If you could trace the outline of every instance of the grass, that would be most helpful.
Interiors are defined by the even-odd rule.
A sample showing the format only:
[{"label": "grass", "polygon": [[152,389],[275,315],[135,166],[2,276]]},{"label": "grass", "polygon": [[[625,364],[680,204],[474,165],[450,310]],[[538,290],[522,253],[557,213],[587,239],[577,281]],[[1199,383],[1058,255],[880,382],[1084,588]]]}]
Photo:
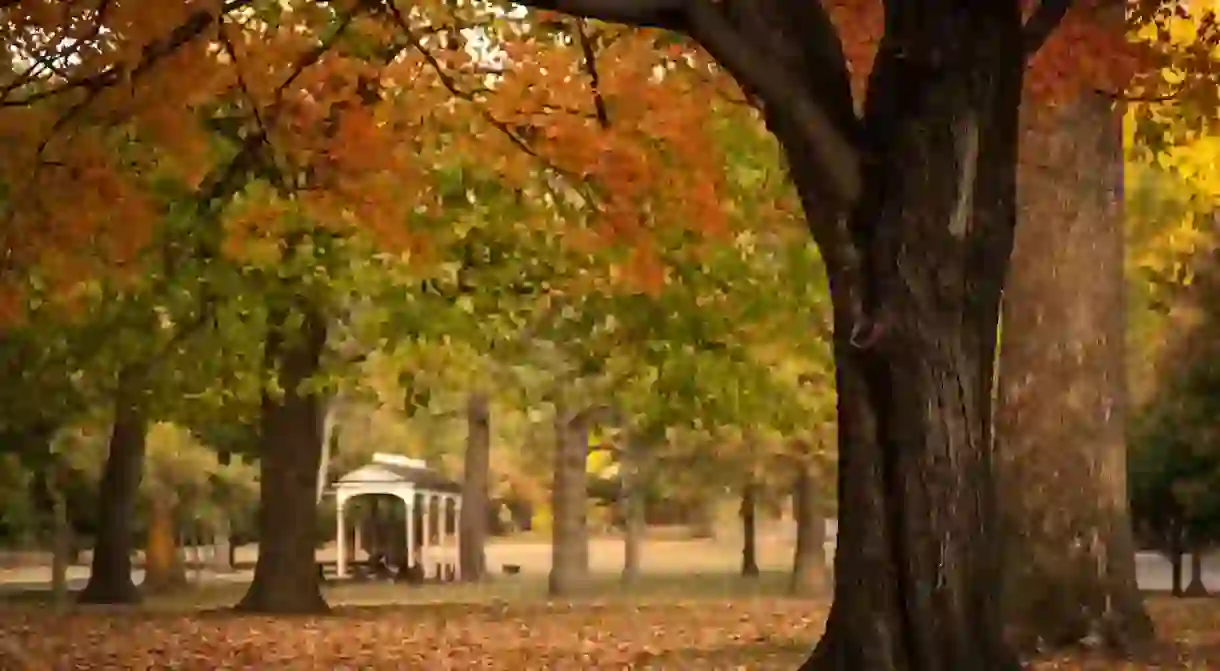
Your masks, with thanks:
[{"label": "grass", "polygon": [[[696,573],[680,575],[644,575],[631,587],[625,587],[616,575],[594,575],[580,592],[571,600],[575,602],[620,602],[631,603],[682,600],[721,600],[742,601],[786,598],[788,575],[778,571],[762,572],[758,579],[748,580],[728,573]],[[520,604],[548,602],[546,577],[537,575],[498,576],[486,583],[474,584],[455,583],[414,586],[386,582],[346,583],[329,583],[322,589],[327,601],[335,606],[384,606],[447,603],[470,604],[501,602]],[[171,613],[224,608],[235,604],[245,592],[248,583],[225,583],[191,587],[174,593],[150,596],[138,607],[141,611]],[[31,589],[0,596],[0,603],[11,609],[33,608],[40,609],[50,604],[50,591],[43,589]],[[133,609],[129,606],[73,606],[77,611]]]}]

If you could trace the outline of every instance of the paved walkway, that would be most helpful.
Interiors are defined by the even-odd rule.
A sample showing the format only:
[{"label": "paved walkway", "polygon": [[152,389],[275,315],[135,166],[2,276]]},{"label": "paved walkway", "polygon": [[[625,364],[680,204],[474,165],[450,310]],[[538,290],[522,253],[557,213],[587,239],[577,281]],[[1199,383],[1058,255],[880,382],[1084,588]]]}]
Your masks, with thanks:
[{"label": "paved walkway", "polygon": [[[682,540],[664,541],[647,541],[642,553],[642,571],[653,574],[730,573],[740,566],[739,546],[731,542]],[[520,565],[524,574],[541,575],[549,572],[551,545],[541,542],[491,542],[486,549],[489,569],[497,573],[504,564]],[[1168,591],[1171,585],[1171,566],[1162,556],[1140,552],[1137,556],[1137,576],[1141,587],[1147,590]],[[619,572],[623,561],[623,544],[620,539],[603,538],[590,541],[590,570],[599,575]],[[50,582],[50,567],[39,566],[0,570],[0,592],[44,587]],[[783,571],[790,569],[792,547],[789,541],[773,539],[759,543],[759,563],[762,570]],[[193,580],[240,583],[249,581],[252,572],[247,569],[235,573],[217,574],[207,570],[187,574]],[[1220,592],[1220,553],[1205,558],[1204,581],[1210,591]],[[88,579],[88,566],[71,566],[68,572],[70,589],[81,589]],[[238,563],[249,566],[256,559],[257,549],[247,545],[238,551]],[[333,548],[327,547],[318,552],[318,561],[334,561]],[[135,569],[132,578],[138,583],[143,580],[143,570]]]}]

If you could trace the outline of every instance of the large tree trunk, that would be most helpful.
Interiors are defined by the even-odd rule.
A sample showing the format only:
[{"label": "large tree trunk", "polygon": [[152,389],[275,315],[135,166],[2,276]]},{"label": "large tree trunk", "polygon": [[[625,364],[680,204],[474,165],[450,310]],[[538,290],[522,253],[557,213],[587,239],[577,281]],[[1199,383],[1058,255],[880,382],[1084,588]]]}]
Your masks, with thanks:
[{"label": "large tree trunk", "polygon": [[[994,476],[991,405],[1000,299],[1015,226],[1015,175],[1020,101],[1029,40],[1023,29],[1022,3],[907,0],[884,3],[884,33],[873,64],[862,120],[856,117],[841,40],[822,3],[769,0],[661,4],[591,2],[527,1],[527,5],[576,11],[653,26],[682,23],[750,95],[760,100],[768,125],[780,141],[831,282],[840,439],[839,534],[834,602],[824,637],[803,668],[842,671],[1004,671],[1017,668],[1017,659],[1004,640],[999,596],[1001,573]],[[853,206],[846,223],[836,216],[844,199]]]},{"label": "large tree trunk", "polygon": [[114,417],[107,460],[98,490],[98,521],[89,580],[78,598],[81,603],[100,604],[136,603],[141,595],[133,582],[131,557],[134,547],[134,532],[132,526],[145,459],[146,417],[140,402],[140,378],[129,370],[120,373],[115,399]]},{"label": "large tree trunk", "polygon": [[997,417],[1000,505],[1005,531],[1005,556],[1010,559],[1004,582],[1006,621],[1015,643],[1023,648],[1071,646],[1087,638],[1120,650],[1150,641],[1154,633],[1136,582],[1134,541],[1129,516],[1126,471],[1126,337],[1121,119],[1106,98],[1090,95],[1059,114],[1050,130],[1047,120],[1024,134],[1026,145],[1020,180],[1020,223],[1004,298]]},{"label": "large tree trunk", "polygon": [[285,335],[286,314],[274,314],[265,347],[266,361],[270,370],[278,370],[282,397],[264,393],[260,419],[260,505],[258,514],[259,550],[252,583],[237,608],[241,610],[268,613],[315,613],[329,610],[320,590],[320,578],[316,562],[317,506],[315,496],[321,449],[321,403],[317,394],[302,389],[302,384],[318,372],[327,332],[325,318],[309,305],[303,308],[304,321],[299,333]]},{"label": "large tree trunk", "polygon": [[570,416],[561,408],[557,408],[555,424],[556,442],[551,503],[553,519],[552,542],[552,565],[549,577],[549,592],[551,596],[568,596],[580,589],[588,577],[587,474],[588,433],[586,423],[580,415]]},{"label": "large tree trunk", "polygon": [[185,566],[179,553],[177,528],[175,521],[175,507],[172,499],[164,495],[154,495],[149,506],[149,515],[145,553],[143,591],[148,594],[163,593],[182,588],[187,584]]},{"label": "large tree trunk", "polygon": [[629,586],[638,582],[640,571],[641,548],[646,527],[646,513],[643,482],[641,446],[636,438],[628,436],[623,446],[620,463],[621,499],[624,521],[624,562],[621,575],[623,583]]},{"label": "large tree trunk", "polygon": [[469,395],[467,407],[467,434],[462,491],[462,508],[459,520],[460,528],[460,574],[463,581],[475,583],[484,579],[486,570],[485,545],[488,531],[490,466],[490,401],[487,393],[475,392]]},{"label": "large tree trunk", "polygon": [[826,566],[824,553],[825,531],[824,520],[819,510],[818,495],[812,473],[808,466],[801,466],[791,495],[796,528],[796,540],[789,589],[792,594],[798,596],[813,596],[822,594],[826,587]]},{"label": "large tree trunk", "polygon": [[742,490],[739,513],[742,524],[742,550],[741,575],[745,577],[758,577],[760,572],[757,560],[757,532],[756,528],[757,510],[757,484],[752,480],[745,484]]},{"label": "large tree trunk", "polygon": [[[853,277],[851,262],[835,255],[851,253],[831,240],[823,242],[835,311],[834,344],[838,398],[839,460],[839,528],[834,601],[823,638],[803,669],[846,671],[1004,671],[1017,668],[1017,659],[1004,641],[999,596],[1001,572],[995,506],[991,402],[1000,296],[1015,222],[1015,173],[1019,102],[1023,76],[1023,47],[1017,3],[946,4],[894,3],[871,76],[861,132],[867,143],[864,191],[846,227],[854,249],[862,255],[859,277]],[[808,217],[818,217],[820,186],[806,135],[777,109],[767,119],[783,145]]]}]

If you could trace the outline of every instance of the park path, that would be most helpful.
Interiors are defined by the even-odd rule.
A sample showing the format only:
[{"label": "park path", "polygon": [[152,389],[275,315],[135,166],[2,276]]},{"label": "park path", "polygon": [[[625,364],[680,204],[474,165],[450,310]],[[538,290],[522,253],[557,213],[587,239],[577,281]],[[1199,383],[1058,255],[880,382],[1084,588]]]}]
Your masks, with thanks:
[{"label": "park path", "polygon": [[[704,540],[649,540],[643,548],[641,569],[644,573],[663,575],[730,573],[737,570],[740,564],[739,546],[735,543]],[[550,569],[550,544],[538,541],[493,541],[486,546],[489,571],[499,572],[505,564],[519,565],[525,575],[545,575]],[[1137,553],[1137,578],[1142,589],[1153,591],[1168,591],[1171,584],[1171,567],[1163,557],[1150,553]],[[590,541],[590,570],[595,574],[612,574],[620,571],[623,561],[623,542],[615,538],[597,538]],[[45,587],[50,581],[50,566],[25,567],[0,569],[0,592]],[[763,571],[784,571],[790,569],[792,546],[788,539],[760,539],[758,562]],[[249,569],[227,574],[215,574],[209,571],[190,572],[191,577],[207,582],[225,582],[240,583],[250,581]],[[1220,553],[1204,558],[1204,583],[1212,592],[1220,592]],[[88,577],[88,566],[71,566],[68,573],[70,589],[82,589]],[[244,546],[238,550],[238,563],[249,566],[257,556],[257,546]],[[333,547],[329,546],[318,551],[318,561],[334,561]],[[138,582],[143,581],[143,570],[135,569],[132,577]]]}]

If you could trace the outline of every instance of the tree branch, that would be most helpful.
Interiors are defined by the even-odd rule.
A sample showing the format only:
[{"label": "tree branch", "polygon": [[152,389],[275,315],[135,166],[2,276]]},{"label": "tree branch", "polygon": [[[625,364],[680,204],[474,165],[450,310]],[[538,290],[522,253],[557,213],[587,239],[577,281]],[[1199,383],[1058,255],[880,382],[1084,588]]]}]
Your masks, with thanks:
[{"label": "tree branch", "polygon": [[585,19],[577,17],[576,28],[577,37],[581,47],[585,68],[590,80],[590,86],[592,91],[597,118],[601,128],[607,130],[610,126],[610,121],[605,100],[600,89],[600,78],[597,66],[595,50],[592,41],[587,33]]},{"label": "tree branch", "polygon": [[505,137],[509,142],[541,164],[543,168],[575,184],[579,184],[581,180],[576,176],[564,170],[543,156],[523,137],[508,124],[498,119],[483,106],[478,104],[475,94],[462,88],[436,57],[423,43],[412,29],[405,14],[392,2],[387,5],[392,19],[409,43],[421,56],[442,85],[451,95],[474,105],[482,118]]},{"label": "tree branch", "polygon": [[557,11],[583,17],[642,27],[662,28],[689,34],[746,89],[757,95],[767,107],[783,109],[808,140],[813,166],[826,183],[823,191],[840,208],[854,203],[859,196],[862,180],[859,155],[853,142],[834,121],[801,79],[772,59],[766,46],[747,39],[724,13],[724,8],[710,0],[528,0],[519,4],[538,9]]},{"label": "tree branch", "polygon": [[1074,0],[1041,0],[1037,6],[1026,21],[1023,28],[1026,54],[1032,56],[1041,48],[1061,23],[1074,4]]},{"label": "tree branch", "polygon": [[[201,36],[209,28],[215,25],[218,15],[229,13],[247,6],[251,0],[229,0],[216,11],[202,9],[192,13],[162,39],[150,43],[143,49],[141,58],[128,70],[120,62],[89,75],[67,82],[62,85],[34,92],[18,100],[2,102],[4,107],[27,106],[44,99],[62,95],[75,90],[85,89],[89,92],[82,101],[75,103],[65,114],[66,118],[78,114],[93,101],[102,90],[119,82],[126,76],[126,83],[130,85],[152,69],[162,60]],[[62,127],[67,121],[61,121],[56,125]]]},{"label": "tree branch", "polygon": [[686,0],[526,0],[516,3],[534,9],[555,11],[585,18],[646,28],[654,28],[685,32],[686,24],[685,8]]},{"label": "tree branch", "polygon": [[690,32],[703,48],[735,77],[742,86],[757,94],[767,108],[781,109],[808,139],[811,156],[822,179],[827,181],[824,191],[842,206],[853,204],[860,194],[862,181],[860,159],[853,142],[840,130],[824,109],[789,71],[771,62],[763,48],[750,42],[732,24],[716,5],[708,0],[691,0],[688,5]]}]

